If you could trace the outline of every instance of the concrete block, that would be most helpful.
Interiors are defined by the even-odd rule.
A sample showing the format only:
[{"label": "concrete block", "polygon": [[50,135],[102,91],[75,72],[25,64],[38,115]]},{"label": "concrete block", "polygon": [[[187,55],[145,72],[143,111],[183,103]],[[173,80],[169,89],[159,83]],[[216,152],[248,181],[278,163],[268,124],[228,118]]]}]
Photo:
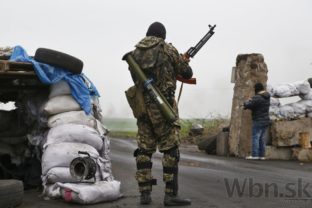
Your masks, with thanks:
[{"label": "concrete block", "polygon": [[312,134],[312,118],[301,118],[297,120],[283,121],[274,121],[272,124],[271,128],[272,138],[272,142],[273,146],[280,147],[292,146],[299,145],[299,133],[302,132],[308,132],[311,136]]},{"label": "concrete block", "polygon": [[229,154],[229,145],[228,141],[229,137],[229,132],[223,132],[223,131],[219,133],[217,137],[217,147],[216,151],[217,155],[222,156],[228,156]]},{"label": "concrete block", "polygon": [[292,149],[293,153],[293,157],[298,160],[304,162],[312,162],[312,149],[296,148],[294,148]]},{"label": "concrete block", "polygon": [[273,146],[266,146],[266,149],[265,156],[267,159],[278,160],[291,160],[292,158],[292,149],[288,147],[282,147],[278,148]]}]

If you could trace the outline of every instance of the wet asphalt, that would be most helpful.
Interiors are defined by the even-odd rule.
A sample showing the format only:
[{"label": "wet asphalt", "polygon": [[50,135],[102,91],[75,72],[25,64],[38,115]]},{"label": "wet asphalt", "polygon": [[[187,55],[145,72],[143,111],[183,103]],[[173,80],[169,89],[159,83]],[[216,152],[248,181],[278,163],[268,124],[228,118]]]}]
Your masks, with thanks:
[{"label": "wet asphalt", "polygon": [[[207,155],[203,152],[199,152],[195,146],[189,146],[185,147],[181,147],[181,156],[179,181],[180,187],[179,195],[190,198],[193,201],[190,207],[199,208],[229,208],[270,207],[301,208],[312,207],[312,163],[301,163],[297,161],[274,161],[270,160],[262,161],[251,161],[242,159]],[[135,141],[130,139],[119,139],[113,138],[111,141],[111,156],[114,176],[117,180],[121,181],[123,197],[115,202],[110,202],[93,205],[84,205],[68,204],[60,200],[45,200],[40,196],[40,192],[36,190],[25,191],[24,201],[20,208],[28,208],[32,207],[36,208],[47,207],[47,208],[66,207],[118,208],[125,207],[147,207],[154,208],[163,207],[164,187],[162,179],[161,153],[156,153],[153,157],[153,175],[158,181],[158,185],[153,187],[152,198],[153,201],[151,205],[139,206],[139,196],[137,184],[134,178],[135,172],[135,159],[132,155],[136,147]]]}]

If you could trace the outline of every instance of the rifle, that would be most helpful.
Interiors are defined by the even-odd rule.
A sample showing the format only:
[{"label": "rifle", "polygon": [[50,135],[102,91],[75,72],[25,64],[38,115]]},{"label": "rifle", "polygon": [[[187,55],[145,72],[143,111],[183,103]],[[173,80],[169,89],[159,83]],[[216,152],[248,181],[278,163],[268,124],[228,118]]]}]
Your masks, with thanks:
[{"label": "rifle", "polygon": [[[202,46],[206,44],[206,43],[214,33],[214,31],[213,31],[216,26],[215,24],[214,26],[208,25],[210,29],[209,30],[205,35],[194,47],[190,47],[186,53],[184,55],[185,57],[189,59],[189,58],[193,58],[202,47]],[[196,84],[196,78],[186,79],[185,79],[180,76],[178,76],[177,79],[178,81],[182,82],[179,93],[178,98],[177,104],[178,103],[179,103],[181,96],[183,88],[183,85],[184,83],[189,84]]]},{"label": "rifle", "polygon": [[[194,47],[190,47],[186,53],[183,55],[187,58],[193,58],[197,53],[206,43],[215,32],[214,31],[214,27],[215,29],[216,25],[213,26],[209,25],[209,30],[205,35]],[[183,79],[183,78],[179,76],[178,75],[177,80],[183,83],[192,84],[196,84],[196,78],[187,79]]]}]

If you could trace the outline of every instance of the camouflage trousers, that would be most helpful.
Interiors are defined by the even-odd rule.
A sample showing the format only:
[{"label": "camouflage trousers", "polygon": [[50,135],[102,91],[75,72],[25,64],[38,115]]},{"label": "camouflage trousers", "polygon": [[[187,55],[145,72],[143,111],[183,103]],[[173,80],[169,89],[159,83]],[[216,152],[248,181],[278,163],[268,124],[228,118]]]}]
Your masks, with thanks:
[{"label": "camouflage trousers", "polygon": [[148,105],[147,111],[148,115],[145,117],[137,119],[138,133],[137,138],[138,148],[135,153],[137,167],[136,178],[138,182],[140,192],[152,190],[152,185],[156,185],[153,179],[152,174],[152,155],[156,152],[157,148],[163,153],[162,163],[163,167],[163,180],[166,184],[166,193],[174,193],[175,187],[171,185],[174,184],[174,178],[177,177],[179,157],[179,152],[178,147],[180,143],[180,137],[179,135],[180,127],[178,123],[172,124],[168,123],[163,117],[157,106],[154,104]]}]

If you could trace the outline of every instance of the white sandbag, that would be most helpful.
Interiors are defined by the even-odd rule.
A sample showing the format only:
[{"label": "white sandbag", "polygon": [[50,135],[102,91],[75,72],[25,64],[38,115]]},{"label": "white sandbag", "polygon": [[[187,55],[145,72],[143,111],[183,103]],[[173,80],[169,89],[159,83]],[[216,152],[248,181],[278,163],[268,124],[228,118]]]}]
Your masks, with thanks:
[{"label": "white sandbag", "polygon": [[91,184],[82,184],[84,183],[76,184],[68,183],[62,184],[64,183],[57,183],[57,184],[61,189],[61,194],[64,200],[68,202],[73,202],[81,204],[93,204],[101,202],[112,201],[117,199],[121,197],[120,188],[120,182],[115,180],[113,181],[100,181],[90,185]]},{"label": "white sandbag", "polygon": [[101,150],[103,146],[103,141],[102,139],[96,130],[90,127],[85,125],[73,124],[64,124],[50,129],[48,134],[47,136],[47,140],[43,147],[44,148],[51,144],[61,143],[66,142],[81,143],[90,145],[96,149],[97,150]]},{"label": "white sandbag", "polygon": [[47,147],[44,151],[42,158],[42,175],[46,175],[49,170],[55,167],[69,167],[70,164],[72,160],[76,158],[82,156],[78,154],[79,151],[83,151],[88,152],[91,156],[98,157],[99,157],[99,155],[96,149],[90,145],[78,143],[59,143],[57,144],[52,144]]},{"label": "white sandbag", "polygon": [[289,97],[294,96],[303,95],[307,94],[311,90],[309,82],[305,80],[306,81],[300,81],[288,84],[283,84],[275,86],[269,86],[268,90],[272,96],[277,97],[283,98],[284,97]]},{"label": "white sandbag", "polygon": [[80,106],[71,95],[61,95],[63,96],[59,96],[51,98],[45,105],[44,110],[48,115],[53,115],[66,112],[73,111],[77,111],[81,110]]},{"label": "white sandbag", "polygon": [[297,102],[289,104],[289,106],[291,106],[294,110],[294,114],[295,112],[296,117],[298,117],[302,115],[305,115],[306,113],[306,107],[305,103],[303,103],[299,101],[300,102]]},{"label": "white sandbag", "polygon": [[[95,180],[93,179],[80,181],[75,178],[71,176],[69,167],[54,167],[48,171],[46,175],[42,176],[42,181],[43,181],[47,184],[51,184],[59,182],[66,183],[70,183],[85,182],[94,183]],[[95,175],[95,177],[96,181],[97,181],[101,180],[99,171],[97,171]]]},{"label": "white sandbag", "polygon": [[49,97],[50,99],[57,96],[66,95],[71,95],[71,91],[70,87],[66,81],[62,80],[58,82],[51,85],[50,88],[50,92]]},{"label": "white sandbag", "polygon": [[271,120],[275,120],[281,117],[280,112],[280,108],[277,106],[270,106],[269,111],[269,116]]},{"label": "white sandbag", "polygon": [[287,119],[291,119],[295,118],[295,115],[293,107],[288,105],[283,105],[285,106],[281,106],[280,109],[280,113],[281,117]]},{"label": "white sandbag", "polygon": [[275,97],[279,97],[279,98],[295,96],[299,95],[299,91],[296,87],[295,85],[291,84],[282,84],[284,85],[275,86],[273,89],[273,96]]},{"label": "white sandbag", "polygon": [[47,197],[47,199],[51,198],[52,199],[56,199],[61,197],[62,195],[61,196],[60,186],[59,186],[56,184],[43,184],[43,196]]},{"label": "white sandbag", "polygon": [[307,94],[301,94],[299,95],[302,100],[312,100],[312,91],[311,88]]},{"label": "white sandbag", "polygon": [[307,114],[307,118],[308,117],[312,118],[312,112],[311,112]]},{"label": "white sandbag", "polygon": [[301,100],[296,103],[299,103],[304,106],[306,113],[308,113],[312,112],[312,100]]},{"label": "white sandbag", "polygon": [[300,81],[293,83],[293,84],[299,92],[299,94],[306,94],[311,90],[309,82],[306,80],[304,81]]},{"label": "white sandbag", "polygon": [[61,125],[65,124],[69,124],[69,123],[73,124],[77,124],[86,125],[90,127],[95,128],[96,122],[95,118],[91,115],[85,115],[87,114],[83,111],[69,111],[71,112],[66,112],[58,114],[55,115],[50,117],[48,121],[48,126],[51,128]]},{"label": "white sandbag", "polygon": [[278,98],[270,97],[270,107],[276,106],[277,107],[281,105],[279,99]]}]

